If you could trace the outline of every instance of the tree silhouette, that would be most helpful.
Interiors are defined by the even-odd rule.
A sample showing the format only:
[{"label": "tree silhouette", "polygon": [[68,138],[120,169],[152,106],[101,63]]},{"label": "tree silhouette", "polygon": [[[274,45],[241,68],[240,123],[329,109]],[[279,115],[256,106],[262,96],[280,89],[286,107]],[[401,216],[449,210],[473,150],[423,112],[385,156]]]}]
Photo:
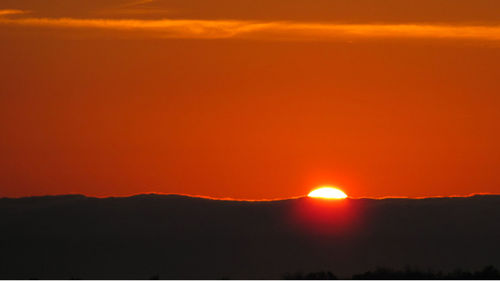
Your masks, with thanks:
[{"label": "tree silhouette", "polygon": [[[483,269],[474,272],[457,269],[448,273],[444,273],[440,271],[435,272],[430,270],[424,271],[408,267],[403,270],[395,270],[384,267],[379,267],[372,271],[368,271],[360,274],[354,274],[351,279],[358,280],[500,280],[500,271],[493,266],[485,266]],[[324,271],[322,272],[302,273],[288,274],[284,275],[284,279],[293,280],[303,280],[307,279],[312,280],[325,280],[338,279],[335,275],[329,271]]]},{"label": "tree silhouette", "polygon": [[286,274],[283,279],[288,280],[334,280],[338,279],[332,272],[328,271],[323,271],[319,272],[313,272],[305,274],[298,272],[294,274]]}]

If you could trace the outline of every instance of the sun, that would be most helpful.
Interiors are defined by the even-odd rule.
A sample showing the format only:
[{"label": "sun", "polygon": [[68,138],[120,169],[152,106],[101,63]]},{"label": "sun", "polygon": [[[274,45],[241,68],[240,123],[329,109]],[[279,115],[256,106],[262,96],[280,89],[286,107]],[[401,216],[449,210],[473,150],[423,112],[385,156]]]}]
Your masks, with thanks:
[{"label": "sun", "polygon": [[308,197],[314,198],[331,199],[343,199],[347,198],[347,195],[341,190],[337,188],[331,187],[321,187],[311,191],[308,195]]}]

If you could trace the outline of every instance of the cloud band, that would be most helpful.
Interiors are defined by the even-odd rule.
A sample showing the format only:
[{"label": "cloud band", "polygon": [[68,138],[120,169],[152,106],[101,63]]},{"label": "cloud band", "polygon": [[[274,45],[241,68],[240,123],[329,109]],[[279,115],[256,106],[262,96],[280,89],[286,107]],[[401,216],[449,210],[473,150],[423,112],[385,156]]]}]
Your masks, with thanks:
[{"label": "cloud band", "polygon": [[328,40],[358,38],[409,38],[450,39],[464,39],[500,41],[500,26],[477,26],[417,24],[345,24],[267,21],[203,20],[188,20],[166,19],[160,20],[96,19],[56,18],[37,18],[9,17],[9,15],[22,14],[22,11],[14,10],[0,10],[0,25],[9,25],[43,27],[51,27],[81,29],[100,29],[120,31],[138,31],[150,36],[172,38],[190,38],[211,39],[234,38],[245,38],[275,40]]}]

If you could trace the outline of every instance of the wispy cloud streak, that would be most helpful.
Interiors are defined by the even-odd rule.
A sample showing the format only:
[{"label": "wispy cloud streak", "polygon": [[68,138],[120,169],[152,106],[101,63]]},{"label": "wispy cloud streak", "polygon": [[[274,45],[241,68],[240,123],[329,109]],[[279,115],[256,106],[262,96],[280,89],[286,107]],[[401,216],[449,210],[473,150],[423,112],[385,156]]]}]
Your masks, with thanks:
[{"label": "wispy cloud streak", "polygon": [[226,20],[173,20],[169,19],[157,20],[91,19],[61,18],[39,18],[7,17],[10,15],[23,13],[22,11],[12,10],[0,10],[0,25],[10,25],[44,27],[74,28],[81,29],[89,28],[122,31],[140,31],[149,36],[173,38],[198,38],[202,39],[245,38],[272,40],[329,40],[355,38],[409,38],[450,39],[466,39],[500,41],[500,26],[478,26],[417,24],[341,24],[297,22],[236,21]]},{"label": "wispy cloud streak", "polygon": [[3,16],[14,15],[27,13],[26,11],[11,9],[8,9],[4,10],[0,10],[0,17]]},{"label": "wispy cloud streak", "polygon": [[135,6],[147,4],[154,2],[154,0],[138,0],[130,2],[129,2],[121,6],[127,7],[130,7]]}]

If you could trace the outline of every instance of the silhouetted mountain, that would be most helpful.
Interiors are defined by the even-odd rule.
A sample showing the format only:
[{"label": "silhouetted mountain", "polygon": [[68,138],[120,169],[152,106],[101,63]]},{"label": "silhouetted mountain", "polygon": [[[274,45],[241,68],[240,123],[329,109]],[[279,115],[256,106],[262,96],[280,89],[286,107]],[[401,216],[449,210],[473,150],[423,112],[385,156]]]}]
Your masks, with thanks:
[{"label": "silhouetted mountain", "polygon": [[[79,195],[0,199],[0,278],[124,278],[128,279],[171,278],[188,279],[253,278],[282,278],[285,272],[323,272],[322,277],[349,277],[353,274],[362,279],[381,272],[366,272],[376,267],[403,268],[409,265],[424,269],[452,272],[457,268],[480,272],[485,265],[500,266],[500,196],[477,196],[462,198],[396,199],[349,199],[341,201],[328,201],[305,198],[266,202],[221,201],[172,195],[154,195],[150,194],[123,198],[91,198]],[[482,275],[494,274],[486,271]]]}]

